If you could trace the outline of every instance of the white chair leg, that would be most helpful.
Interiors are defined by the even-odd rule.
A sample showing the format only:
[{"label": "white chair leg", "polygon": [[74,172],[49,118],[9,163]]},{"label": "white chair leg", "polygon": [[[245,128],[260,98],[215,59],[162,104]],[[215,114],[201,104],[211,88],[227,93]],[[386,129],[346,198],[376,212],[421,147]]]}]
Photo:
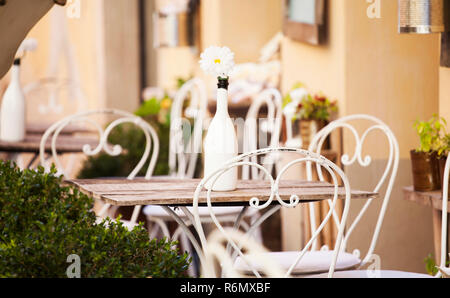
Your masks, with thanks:
[{"label": "white chair leg", "polygon": [[22,154],[15,153],[11,155],[10,159],[17,164],[18,167],[22,170],[26,169],[25,168],[25,163]]},{"label": "white chair leg", "polygon": [[156,238],[159,230],[160,230],[160,226],[154,223],[150,223],[149,221],[148,226],[149,238],[150,240]]},{"label": "white chair leg", "polygon": [[[185,233],[181,233],[180,238],[180,243],[183,250],[187,252],[191,256],[193,256],[194,251],[193,250],[188,239],[188,238]],[[196,276],[194,265],[193,266],[192,262],[188,269],[188,272],[189,276],[194,277]]]},{"label": "white chair leg", "polygon": [[163,236],[167,238],[167,239],[171,239],[169,230],[166,223],[161,219],[156,217],[148,216],[147,215],[147,219],[149,222],[153,222],[154,224],[152,228],[149,232],[150,239],[152,239],[156,237],[156,233],[158,229],[159,228],[160,228],[163,234]]},{"label": "white chair leg", "polygon": [[137,223],[138,217],[140,213],[142,206],[139,205],[134,207],[132,215],[130,221],[133,223]]},{"label": "white chair leg", "polygon": [[98,216],[100,217],[104,217],[106,214],[108,210],[111,205],[109,204],[104,204],[100,211],[99,210]]},{"label": "white chair leg", "polygon": [[180,227],[178,227],[175,232],[174,232],[172,237],[172,241],[178,241],[179,239],[179,238],[183,232],[182,228]]},{"label": "white chair leg", "polygon": [[[263,244],[263,238],[261,226],[258,226],[255,230],[252,235],[256,242],[260,243],[258,244]],[[258,219],[259,217],[259,213],[258,213],[254,215],[250,218],[251,221],[251,225],[249,226],[253,226]]]}]

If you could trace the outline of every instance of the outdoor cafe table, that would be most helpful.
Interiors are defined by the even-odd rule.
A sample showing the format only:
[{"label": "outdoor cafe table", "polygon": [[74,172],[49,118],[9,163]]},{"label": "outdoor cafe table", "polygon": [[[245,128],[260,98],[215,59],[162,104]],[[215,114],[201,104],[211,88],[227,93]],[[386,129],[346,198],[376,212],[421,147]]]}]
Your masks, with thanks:
[{"label": "outdoor cafe table", "polygon": [[[183,228],[196,250],[200,251],[198,244],[188,228],[189,224],[193,222],[193,215],[186,207],[193,205],[194,193],[200,181],[199,179],[177,179],[157,177],[148,180],[140,178],[132,180],[112,178],[104,179],[66,180],[64,184],[73,185],[84,193],[111,205],[119,206],[159,205]],[[258,197],[262,205],[270,198],[271,186],[269,181],[259,180],[242,180],[238,182],[236,190],[227,192],[211,192],[211,205],[216,206],[236,206],[249,207],[249,203],[252,198]],[[297,195],[301,203],[320,201],[333,199],[334,193],[334,185],[324,182],[292,181],[280,181],[278,192],[282,200],[288,202],[293,194]],[[355,190],[351,190],[351,199],[368,199],[378,197],[377,193]],[[206,193],[204,189],[199,196],[199,206],[205,206],[207,202]],[[170,207],[178,207],[184,212],[186,221]],[[275,198],[273,205],[274,212],[282,207]],[[339,198],[345,198],[344,188],[339,188]],[[239,227],[242,216],[239,216],[234,227]],[[242,208],[245,213],[246,208]]]},{"label": "outdoor cafe table", "polygon": [[[8,154],[7,159],[16,160],[18,155],[22,153],[31,153],[33,156],[26,168],[31,168],[34,162],[38,159],[40,151],[40,145],[41,139],[46,130],[50,125],[38,123],[26,125],[26,135],[24,140],[16,142],[12,142],[0,141],[0,152]],[[58,154],[79,153],[83,151],[83,146],[87,144],[93,147],[98,146],[98,140],[93,137],[74,135],[78,133],[91,133],[87,129],[73,125],[70,125],[61,131],[60,135],[56,141],[56,149]],[[51,138],[49,138],[45,146],[45,152],[51,155]]]},{"label": "outdoor cafe table", "polygon": [[[441,240],[442,218],[442,209],[443,205],[442,192],[441,190],[437,191],[433,191],[425,192],[415,191],[413,186],[403,187],[404,198],[405,200],[417,203],[423,206],[432,208],[433,232],[434,243],[435,251],[435,256],[441,256]],[[448,204],[448,212],[450,215],[450,201]]]}]

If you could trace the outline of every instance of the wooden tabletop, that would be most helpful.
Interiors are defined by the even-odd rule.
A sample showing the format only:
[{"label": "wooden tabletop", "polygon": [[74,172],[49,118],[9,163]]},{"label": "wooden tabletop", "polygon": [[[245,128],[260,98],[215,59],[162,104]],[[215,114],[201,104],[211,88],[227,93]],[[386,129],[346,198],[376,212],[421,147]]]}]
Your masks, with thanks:
[{"label": "wooden tabletop", "polygon": [[[145,180],[140,178],[135,180],[117,179],[101,179],[69,180],[65,181],[66,184],[75,186],[84,193],[97,199],[100,199],[109,204],[117,206],[154,205],[179,206],[188,206],[193,204],[193,198],[195,190],[200,180],[196,179],[187,179],[153,178],[150,180]],[[270,195],[270,182],[266,181],[238,181],[238,186],[235,191],[227,192],[212,192],[212,202],[214,206],[247,205],[252,198],[257,197],[263,202],[267,201]],[[280,181],[279,193],[282,199],[288,201],[293,194],[297,194],[302,202],[306,202],[319,201],[333,198],[334,192],[334,187],[330,184],[323,182],[291,181]],[[375,193],[356,190],[352,192],[352,199],[364,199],[375,198],[379,195]],[[206,204],[206,193],[204,190],[200,196],[200,205]],[[341,199],[345,196],[342,188],[339,193]]]},{"label": "wooden tabletop", "polygon": [[[404,197],[405,199],[409,201],[415,202],[425,206],[429,206],[442,211],[442,207],[443,203],[442,198],[442,192],[440,191],[423,192],[415,191],[413,186],[403,187]],[[448,206],[449,214],[450,212],[450,204],[449,202]]]},{"label": "wooden tabletop", "polygon": [[[18,142],[8,142],[0,141],[0,152],[17,153],[33,153],[37,154],[40,150],[41,135],[37,134],[27,134],[25,140]],[[70,135],[60,135],[57,139],[56,146],[58,153],[75,153],[82,152],[84,144],[90,144],[93,148],[98,145],[97,139],[92,137],[82,137]],[[47,153],[51,153],[51,139],[50,137],[47,143],[45,149]]]},{"label": "wooden tabletop", "polygon": [[[39,123],[28,123],[26,126],[26,133],[28,134],[43,135],[46,131],[53,124],[51,123],[37,122]],[[84,127],[78,125],[70,124],[69,123],[60,133],[60,135],[72,135],[78,133],[91,133],[92,131]]]}]

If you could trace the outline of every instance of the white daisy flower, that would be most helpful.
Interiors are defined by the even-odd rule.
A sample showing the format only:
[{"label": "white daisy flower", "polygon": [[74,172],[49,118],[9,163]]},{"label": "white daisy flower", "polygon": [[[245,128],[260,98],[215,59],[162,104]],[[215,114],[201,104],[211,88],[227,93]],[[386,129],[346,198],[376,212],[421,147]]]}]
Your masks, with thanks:
[{"label": "white daisy flower", "polygon": [[235,65],[234,58],[234,53],[227,47],[221,47],[213,46],[206,49],[201,55],[201,59],[199,62],[202,69],[208,74],[214,75],[218,77],[224,78],[228,78],[233,70]]}]

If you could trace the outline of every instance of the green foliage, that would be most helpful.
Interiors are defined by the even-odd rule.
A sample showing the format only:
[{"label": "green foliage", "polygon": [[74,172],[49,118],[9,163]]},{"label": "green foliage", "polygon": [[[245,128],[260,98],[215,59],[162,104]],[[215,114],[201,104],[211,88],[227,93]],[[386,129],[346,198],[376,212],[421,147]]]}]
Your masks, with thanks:
[{"label": "green foliage", "polygon": [[[434,276],[435,275],[439,272],[436,262],[432,254],[429,254],[425,259],[424,261],[426,265],[426,269],[427,273]],[[447,262],[446,265],[449,266],[450,264],[450,262]]]},{"label": "green foliage", "polygon": [[[327,97],[321,93],[313,95],[308,93],[300,102],[297,107],[297,111],[295,116],[293,120],[320,120],[329,121],[332,114],[338,112],[338,108],[337,101],[332,101]],[[285,106],[293,101],[290,92],[284,98],[283,102],[283,106]],[[293,86],[292,91],[301,88],[306,88],[302,83],[298,83]]]},{"label": "green foliage", "polygon": [[438,273],[438,270],[436,266],[436,263],[433,256],[431,254],[427,256],[424,261],[426,264],[426,269],[427,273],[434,276],[435,275]]},{"label": "green foliage", "polygon": [[414,126],[418,135],[420,139],[420,144],[416,151],[418,152],[431,153],[436,152],[440,156],[444,155],[448,153],[450,149],[450,135],[446,131],[446,127],[447,123],[445,119],[437,116],[438,115],[434,115],[431,119],[427,121],[416,121]]},{"label": "green foliage", "polygon": [[[109,136],[108,141],[111,144],[118,144],[124,149],[125,153],[114,157],[105,153],[101,153],[95,156],[88,158],[84,163],[82,169],[78,175],[78,178],[88,179],[102,177],[127,177],[135,167],[143,156],[146,144],[144,132],[138,127],[132,124],[122,124],[115,128]],[[170,126],[156,123],[156,125],[152,124],[158,134],[160,145],[160,149],[157,163],[155,168],[154,175],[167,175],[169,171],[168,163],[169,139]],[[138,175],[145,176],[149,160]]]},{"label": "green foliage", "polygon": [[65,277],[68,266],[67,257],[73,253],[81,257],[81,276],[86,278],[99,277],[134,277],[138,278],[153,277],[184,277],[189,263],[187,254],[179,255],[177,250],[170,248],[175,244],[164,241],[149,240],[147,231],[141,226],[137,227],[131,232],[118,221],[114,222],[109,220],[97,225],[95,214],[91,211],[93,200],[75,189],[61,185],[62,181],[60,177],[55,176],[55,169],[48,175],[41,167],[36,171],[28,170],[22,171],[9,162],[0,162],[0,277],[29,277],[34,278]]},{"label": "green foliage", "polygon": [[[283,99],[283,105],[282,103],[283,108],[288,104],[292,102],[293,100],[289,92]],[[302,88],[306,88],[306,86],[302,83],[298,82],[294,84],[291,90],[291,91]]]},{"label": "green foliage", "polygon": [[151,98],[143,103],[136,112],[136,115],[141,116],[152,115],[156,115],[160,112],[161,108],[160,101],[156,98]]},{"label": "green foliage", "polygon": [[309,95],[303,99],[299,106],[299,118],[306,120],[322,120],[329,121],[330,117],[333,112],[337,112],[337,107],[336,103],[332,102],[326,97],[322,95],[317,95],[313,96]]}]

